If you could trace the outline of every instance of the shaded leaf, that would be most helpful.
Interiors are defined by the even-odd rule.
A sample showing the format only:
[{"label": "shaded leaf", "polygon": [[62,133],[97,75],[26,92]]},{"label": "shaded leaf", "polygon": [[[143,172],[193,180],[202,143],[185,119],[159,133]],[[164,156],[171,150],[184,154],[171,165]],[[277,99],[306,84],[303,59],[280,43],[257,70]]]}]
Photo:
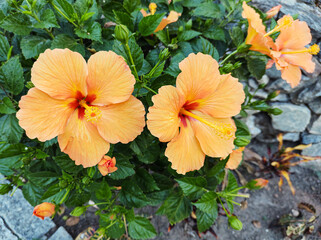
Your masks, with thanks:
[{"label": "shaded leaf", "polygon": [[31,35],[33,36],[28,36],[22,39],[20,45],[22,52],[25,58],[28,59],[35,57],[37,57],[40,53],[44,52],[47,48],[49,48],[51,44],[51,40],[38,36],[35,36]]},{"label": "shaded leaf", "polygon": [[151,224],[149,220],[143,217],[136,216],[134,220],[129,222],[128,227],[129,235],[134,239],[147,239],[154,238],[156,235],[156,231],[152,224]]}]

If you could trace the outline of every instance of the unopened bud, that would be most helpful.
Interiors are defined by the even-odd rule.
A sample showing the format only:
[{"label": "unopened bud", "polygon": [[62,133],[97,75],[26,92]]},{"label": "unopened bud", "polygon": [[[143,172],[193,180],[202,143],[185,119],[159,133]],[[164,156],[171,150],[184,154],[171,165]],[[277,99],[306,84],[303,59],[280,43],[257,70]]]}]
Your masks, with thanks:
[{"label": "unopened bud", "polygon": [[280,109],[278,108],[274,108],[269,111],[269,112],[274,115],[278,115],[282,114],[283,111]]},{"label": "unopened bud", "polygon": [[267,98],[267,100],[269,100],[274,98],[278,96],[280,92],[278,89],[277,91],[275,91],[269,94]]},{"label": "unopened bud", "polygon": [[229,226],[236,230],[240,231],[241,230],[242,230],[243,225],[241,221],[235,216],[228,216],[228,222]]},{"label": "unopened bud", "polygon": [[170,54],[169,50],[167,49],[169,48],[166,48],[162,50],[159,56],[159,60],[162,61],[163,61],[169,58]]},{"label": "unopened bud", "polygon": [[119,41],[124,44],[127,44],[129,39],[129,32],[128,28],[124,25],[120,24],[115,27],[115,38]]}]

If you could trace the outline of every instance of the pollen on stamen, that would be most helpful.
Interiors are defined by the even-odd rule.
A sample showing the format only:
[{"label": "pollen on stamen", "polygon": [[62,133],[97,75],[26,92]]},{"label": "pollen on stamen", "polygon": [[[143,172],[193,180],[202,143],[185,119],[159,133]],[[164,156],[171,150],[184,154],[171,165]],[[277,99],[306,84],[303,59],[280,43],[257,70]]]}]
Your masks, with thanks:
[{"label": "pollen on stamen", "polygon": [[309,53],[313,55],[317,55],[319,53],[320,49],[320,47],[316,44],[312,45],[309,49],[310,50]]},{"label": "pollen on stamen", "polygon": [[90,106],[86,108],[85,113],[86,120],[92,122],[96,122],[99,118],[100,120],[101,115],[101,111],[96,107]]}]

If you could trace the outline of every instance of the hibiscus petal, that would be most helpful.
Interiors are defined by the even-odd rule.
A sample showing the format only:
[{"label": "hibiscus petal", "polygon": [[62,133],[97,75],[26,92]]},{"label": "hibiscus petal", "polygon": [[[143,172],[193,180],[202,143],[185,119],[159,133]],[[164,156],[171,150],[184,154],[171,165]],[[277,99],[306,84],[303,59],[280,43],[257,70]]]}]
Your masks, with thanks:
[{"label": "hibiscus petal", "polygon": [[282,79],[286,80],[291,86],[292,88],[297,86],[299,83],[301,79],[301,71],[299,67],[294,65],[288,64],[289,65],[281,70],[281,75]]},{"label": "hibiscus petal", "polygon": [[101,51],[91,56],[88,61],[88,77],[87,81],[88,91],[88,95],[95,95],[95,100],[90,104],[99,105],[107,105],[113,103],[113,104],[123,102],[129,99],[130,96],[134,89],[135,79],[131,72],[131,70],[122,57],[111,51]]},{"label": "hibiscus petal", "polygon": [[278,37],[275,42],[277,46],[279,51],[284,50],[282,49],[300,50],[302,49],[312,41],[312,36],[310,32],[310,30],[306,22],[295,20],[292,24],[291,26],[281,29],[281,31]]},{"label": "hibiscus petal", "polygon": [[147,124],[148,128],[153,135],[159,138],[160,142],[167,142],[173,139],[178,134],[180,121],[179,116],[179,111],[183,104],[183,99],[177,91],[175,87],[171,86],[163,86],[158,90],[158,94],[153,96],[152,99],[154,106],[149,108],[149,112],[147,115],[147,120],[148,118]]},{"label": "hibiscus petal", "polygon": [[31,70],[31,80],[36,87],[50,96],[57,99],[65,99],[78,96],[80,91],[83,97],[86,95],[86,87],[87,67],[86,62],[82,56],[79,53],[70,51],[69,49],[55,49],[53,50],[47,49],[44,53],[40,54],[38,59],[34,64]]},{"label": "hibiscus petal", "polygon": [[218,68],[219,67],[217,61],[210,56],[200,53],[195,54],[191,53],[189,56],[179,63],[179,67],[182,72],[178,75],[176,85],[179,91],[181,91],[184,95],[186,100],[189,101],[205,98],[209,95],[213,94],[220,82],[220,74]]},{"label": "hibiscus petal", "polygon": [[199,170],[204,164],[205,155],[201,149],[200,145],[195,136],[192,128],[189,121],[187,121],[187,125],[185,127],[181,127],[179,135],[170,142],[168,144],[165,153],[165,155],[172,164],[172,168],[178,172],[176,173],[184,174],[190,171]]},{"label": "hibiscus petal", "polygon": [[127,101],[117,104],[115,104],[100,108],[102,116],[97,122],[97,127],[99,132],[103,138],[107,141],[111,143],[115,143],[119,142],[126,143],[132,141],[142,132],[145,125],[145,110],[143,105],[138,99],[131,95]]},{"label": "hibiscus petal", "polygon": [[176,12],[174,11],[170,11],[169,15],[168,16],[168,17],[162,19],[160,23],[154,31],[155,33],[159,31],[164,29],[168,24],[175,22],[178,20],[179,16],[181,16],[181,13]]},{"label": "hibiscus petal", "polygon": [[242,6],[243,8],[242,17],[247,19],[249,23],[249,26],[253,28],[256,32],[263,34],[265,34],[265,26],[264,26],[259,14],[251,7],[247,5],[248,4],[244,1]]},{"label": "hibiscus petal", "polygon": [[300,53],[296,54],[284,54],[283,57],[288,63],[298,66],[302,67],[304,70],[310,73],[313,73],[315,69],[315,64],[312,60],[312,55],[308,53]]},{"label": "hibiscus petal", "polygon": [[73,99],[64,100],[60,100],[52,98],[45,93],[36,88],[33,88],[28,91],[28,94],[22,97],[19,103],[20,110],[18,111],[16,116],[19,120],[19,124],[22,128],[26,130],[26,135],[31,139],[37,138],[41,141],[49,140],[55,137],[63,132],[66,125],[67,121],[71,115],[74,110],[68,105]]},{"label": "hibiscus petal", "polygon": [[217,88],[212,94],[207,97],[203,99],[203,101],[198,109],[199,110],[212,116],[218,118],[225,118],[237,115],[241,109],[241,105],[244,101],[245,97],[242,84],[238,82],[238,79],[234,78],[229,74],[225,74],[227,75],[222,75],[218,78],[220,82]]},{"label": "hibiscus petal", "polygon": [[70,158],[75,161],[75,165],[82,165],[85,167],[89,167],[94,166],[101,161],[102,157],[109,151],[110,144],[103,139],[100,135],[98,131],[96,126],[91,123],[86,121],[84,117],[80,118],[78,116],[78,109],[76,109],[70,118],[66,127],[64,133],[58,136],[58,142],[60,147],[62,151],[69,155]]},{"label": "hibiscus petal", "polygon": [[[229,137],[223,135],[213,128],[197,120],[192,119],[191,123],[196,137],[200,144],[202,151],[207,155],[211,157],[221,157],[225,158],[231,153],[234,148],[234,141],[235,137]],[[202,112],[193,111],[193,113],[205,120],[216,125],[218,124],[227,125],[232,128],[232,135],[234,136],[236,130],[234,122],[231,118],[220,119],[214,118],[205,114],[201,113]]]},{"label": "hibiscus petal", "polygon": [[237,169],[240,164],[241,163],[243,159],[243,155],[244,147],[240,148],[239,148],[232,151],[232,153],[231,153],[227,163],[226,164],[225,168],[231,169],[232,170]]}]

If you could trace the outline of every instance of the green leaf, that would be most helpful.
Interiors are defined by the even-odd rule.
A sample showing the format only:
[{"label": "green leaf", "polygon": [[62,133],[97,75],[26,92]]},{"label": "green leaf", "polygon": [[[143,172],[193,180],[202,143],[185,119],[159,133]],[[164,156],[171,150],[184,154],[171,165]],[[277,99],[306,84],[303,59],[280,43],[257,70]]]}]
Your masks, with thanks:
[{"label": "green leaf", "polygon": [[217,198],[217,194],[213,192],[208,192],[204,194],[203,195],[196,203],[193,203],[193,206],[194,205],[203,212],[208,214],[212,216],[215,220],[217,218],[218,214],[218,208],[216,198]]},{"label": "green leaf", "polygon": [[38,36],[27,36],[22,39],[20,45],[22,52],[25,58],[28,59],[35,57],[36,57],[41,53],[45,51],[46,49],[50,47],[51,41],[51,40]]},{"label": "green leaf", "polygon": [[217,50],[215,48],[212,43],[205,39],[201,37],[200,38],[196,40],[196,41],[192,46],[195,53],[199,52],[210,55],[216,60],[218,61],[219,59],[219,54]]},{"label": "green leaf", "polygon": [[129,235],[134,239],[150,239],[156,237],[156,231],[152,224],[151,224],[149,220],[143,217],[136,216],[134,220],[129,222],[128,227]]},{"label": "green leaf", "polygon": [[19,126],[18,121],[18,120],[15,115],[11,114],[12,115],[5,115],[0,118],[0,141],[5,141],[11,143],[19,143],[23,133],[23,129]]},{"label": "green leaf", "polygon": [[82,170],[84,168],[80,165],[75,165],[75,163],[74,161],[70,159],[68,155],[64,155],[60,156],[54,157],[54,159],[58,166],[64,171],[68,173],[71,173],[76,174]]},{"label": "green leaf", "polygon": [[2,83],[3,84],[5,89],[11,93],[15,95],[16,95],[20,94],[24,87],[24,84],[23,69],[21,65],[19,60],[19,56],[14,56],[16,57],[11,58],[1,67],[0,72],[0,83]]},{"label": "green leaf", "polygon": [[32,206],[36,206],[36,205],[40,204],[41,200],[41,197],[43,193],[43,189],[38,186],[40,185],[36,185],[30,182],[29,182],[23,186],[22,191],[24,197]]},{"label": "green leaf", "polygon": [[158,210],[156,214],[160,214],[165,215],[167,216],[170,223],[172,225],[176,223],[181,221],[189,216],[192,210],[192,206],[190,201],[185,197],[183,193],[180,189],[176,189],[171,193]]},{"label": "green leaf", "polygon": [[10,46],[6,37],[2,35],[0,35],[0,61],[3,61],[7,60],[7,55],[10,48]]},{"label": "green leaf", "polygon": [[[72,20],[75,19],[76,15],[75,9],[73,7],[67,0],[53,0],[52,3],[55,7],[55,9],[59,14],[67,16],[68,18]],[[56,8],[60,9],[59,10],[58,12]]]},{"label": "green leaf", "polygon": [[6,17],[0,24],[0,27],[8,31],[18,35],[28,35],[32,30],[32,25],[28,17],[25,15],[17,13],[13,14],[11,14]]},{"label": "green leaf", "polygon": [[134,12],[134,11],[140,7],[141,1],[139,0],[124,0],[123,5],[124,8],[130,13]]},{"label": "green leaf", "polygon": [[237,26],[235,26],[235,28],[234,26],[230,32],[230,36],[233,42],[236,46],[240,46],[244,41],[244,34],[241,28]]},{"label": "green leaf", "polygon": [[155,34],[158,39],[166,45],[168,45],[170,42],[169,36],[168,36],[166,31],[162,30],[161,31],[157,31]]},{"label": "green leaf", "polygon": [[206,185],[207,184],[206,179],[200,176],[196,177],[186,177],[178,179],[175,180],[178,182],[184,193],[184,195],[188,196],[192,196],[194,199],[196,195],[197,196],[201,195],[204,191],[203,189]]},{"label": "green leaf", "polygon": [[115,153],[116,163],[117,171],[114,172],[109,175],[111,178],[116,180],[123,179],[134,174],[135,172],[133,168],[134,168],[134,165],[130,163],[129,158]]},{"label": "green leaf", "polygon": [[0,113],[5,114],[11,114],[16,112],[16,110],[13,104],[9,98],[7,97],[6,97],[1,100],[0,101]]},{"label": "green leaf", "polygon": [[2,174],[9,175],[14,173],[11,169],[12,168],[19,168],[22,164],[21,158],[27,153],[32,150],[29,148],[22,144],[10,144],[2,142],[1,144],[0,142],[0,171]]},{"label": "green leaf", "polygon": [[221,13],[219,5],[212,2],[206,2],[202,3],[191,13],[195,16],[199,16],[213,18],[221,18]]},{"label": "green leaf", "polygon": [[49,28],[53,27],[60,28],[60,27],[57,23],[57,21],[54,12],[50,9],[46,9],[41,13],[40,18],[40,22],[35,23],[32,27],[44,29],[45,28]]},{"label": "green leaf", "polygon": [[216,219],[216,217],[212,215],[199,210],[198,208],[196,211],[197,225],[197,227],[199,232],[203,232],[209,229],[214,223]]},{"label": "green leaf", "polygon": [[92,186],[92,190],[94,190],[95,194],[97,198],[97,199],[107,201],[111,198],[112,194],[110,188],[108,184],[104,179],[103,181],[98,183],[96,182],[95,182],[90,186]]},{"label": "green leaf", "polygon": [[51,202],[55,202],[57,205],[62,200],[66,193],[66,189],[60,189],[60,188],[58,184],[55,184],[48,188],[48,189],[43,195],[41,199],[42,201]]},{"label": "green leaf", "polygon": [[134,179],[139,187],[145,192],[151,192],[156,190],[160,190],[152,176],[146,170],[142,168],[136,170],[136,174],[134,175]]},{"label": "green leaf", "polygon": [[178,34],[178,40],[181,41],[187,41],[192,39],[202,34],[202,33],[192,30],[186,30],[188,31],[184,31]]},{"label": "green leaf", "polygon": [[158,26],[163,18],[165,14],[153,14],[155,15],[150,15],[146,17],[145,17],[140,21],[138,26],[139,30],[143,37],[144,36],[148,36],[154,33],[154,31]]},{"label": "green leaf", "polygon": [[251,74],[257,79],[261,79],[264,74],[265,74],[267,61],[267,57],[263,56],[249,56],[246,58],[247,62],[247,66]]},{"label": "green leaf", "polygon": [[225,166],[229,158],[228,157],[223,160],[218,161],[218,162],[213,168],[208,171],[207,176],[210,177],[216,176],[225,169]]},{"label": "green leaf", "polygon": [[58,180],[59,175],[57,173],[53,172],[45,171],[40,171],[42,172],[37,172],[28,174],[28,179],[33,183],[36,185],[43,187],[46,187],[54,182]]},{"label": "green leaf", "polygon": [[[136,43],[135,38],[131,37],[129,40],[128,44],[131,52],[136,69],[138,71],[142,68],[144,57],[143,51],[142,50],[140,46]],[[131,63],[130,58],[125,47],[125,46],[122,45],[122,43],[116,40],[114,41],[113,50],[114,52],[124,57],[127,63],[130,67],[133,73],[133,68]]]},{"label": "green leaf", "polygon": [[83,45],[77,43],[76,39],[64,34],[59,34],[61,35],[57,35],[52,42],[51,47],[51,49],[60,48],[62,49],[67,48],[73,51],[74,51],[78,52],[84,56],[85,54],[85,50]]},{"label": "green leaf", "polygon": [[70,214],[72,216],[78,217],[82,215],[82,214],[86,212],[87,208],[86,206],[82,206],[78,207],[75,207]]},{"label": "green leaf", "polygon": [[127,180],[122,183],[122,188],[119,195],[119,201],[123,204],[128,207],[132,207],[139,208],[144,206],[148,204],[148,200],[141,189],[139,187],[135,182],[130,179]]},{"label": "green leaf", "polygon": [[238,184],[236,179],[234,175],[230,172],[232,171],[229,171],[228,176],[228,183],[225,189],[224,190],[225,192],[236,193],[238,192],[233,189],[236,189],[238,188]]},{"label": "green leaf", "polygon": [[52,146],[53,145],[58,143],[57,138],[56,136],[55,138],[54,138],[50,140],[45,141],[44,146],[44,148],[47,148]]},{"label": "green leaf", "polygon": [[225,34],[223,29],[219,28],[214,28],[216,29],[211,29],[207,31],[206,31],[202,34],[207,38],[215,40],[223,41],[226,42]]},{"label": "green leaf", "polygon": [[179,64],[184,58],[185,60],[185,56],[181,53],[179,51],[179,53],[172,57],[171,60],[169,67],[165,70],[165,74],[166,73],[174,77],[178,77],[176,76],[181,72],[179,68]]},{"label": "green leaf", "polygon": [[247,126],[243,121],[236,119],[234,119],[235,124],[237,128],[236,133],[235,132],[236,139],[234,140],[234,144],[239,147],[243,147],[249,144],[251,140],[251,134]]},{"label": "green leaf", "polygon": [[149,78],[154,78],[158,77],[162,74],[164,66],[165,66],[165,61],[164,61],[158,65],[154,70],[154,71],[149,73],[147,76]]},{"label": "green leaf", "polygon": [[133,31],[134,30],[134,26],[133,21],[130,15],[125,12],[117,11],[113,11],[115,15],[116,23],[126,25],[130,31]]},{"label": "green leaf", "polygon": [[81,28],[76,28],[75,31],[76,35],[81,38],[91,39],[92,40],[102,42],[101,31],[101,25],[97,22],[92,22],[87,24]]}]

